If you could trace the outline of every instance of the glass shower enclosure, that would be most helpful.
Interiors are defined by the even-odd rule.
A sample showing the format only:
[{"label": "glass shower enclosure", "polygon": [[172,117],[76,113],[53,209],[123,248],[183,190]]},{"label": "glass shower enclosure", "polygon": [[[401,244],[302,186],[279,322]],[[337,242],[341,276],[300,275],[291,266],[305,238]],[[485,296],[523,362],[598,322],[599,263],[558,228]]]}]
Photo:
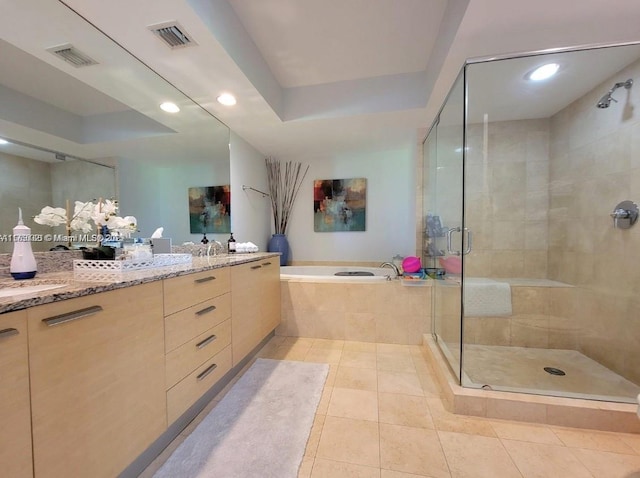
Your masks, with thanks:
[{"label": "glass shower enclosure", "polygon": [[[637,206],[640,202],[640,44],[622,45],[477,60],[465,63],[423,145],[424,197],[423,264],[446,273],[432,284],[432,334],[461,385],[467,387],[633,403],[640,389],[640,229]],[[553,75],[541,79],[545,70]]]}]

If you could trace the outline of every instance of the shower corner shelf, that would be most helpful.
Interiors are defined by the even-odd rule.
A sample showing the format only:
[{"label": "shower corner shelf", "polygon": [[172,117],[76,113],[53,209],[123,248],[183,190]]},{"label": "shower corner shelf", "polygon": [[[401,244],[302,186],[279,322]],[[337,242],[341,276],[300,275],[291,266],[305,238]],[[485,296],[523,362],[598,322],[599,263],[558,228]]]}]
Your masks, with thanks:
[{"label": "shower corner shelf", "polygon": [[428,286],[430,281],[430,279],[418,279],[403,277],[400,278],[401,283],[403,286],[414,287],[421,287]]}]

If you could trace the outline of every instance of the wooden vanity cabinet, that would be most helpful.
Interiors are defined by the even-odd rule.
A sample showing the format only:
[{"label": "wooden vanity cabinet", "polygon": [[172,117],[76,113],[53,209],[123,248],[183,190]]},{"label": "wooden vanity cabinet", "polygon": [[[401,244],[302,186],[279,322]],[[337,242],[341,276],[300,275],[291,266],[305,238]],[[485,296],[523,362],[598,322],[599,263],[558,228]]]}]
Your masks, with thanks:
[{"label": "wooden vanity cabinet", "polygon": [[280,272],[279,257],[274,257],[260,262],[261,266],[261,278],[260,295],[262,311],[261,317],[262,339],[277,327],[281,321],[281,303]]},{"label": "wooden vanity cabinet", "polygon": [[33,477],[32,453],[31,444],[31,423],[27,328],[27,314],[25,310],[0,315],[0,453],[1,475],[14,478],[22,478]]},{"label": "wooden vanity cabinet", "polygon": [[168,425],[172,424],[225,375],[231,368],[231,308],[230,275],[229,267],[225,267],[164,280],[164,292],[167,414]]},{"label": "wooden vanity cabinet", "polygon": [[232,328],[232,340],[233,366],[237,364],[245,357],[279,324],[281,319],[280,296],[280,273],[279,258],[275,257],[231,267]]},{"label": "wooden vanity cabinet", "polygon": [[71,477],[112,478],[121,472],[164,432],[167,426],[166,410],[162,281],[145,284],[34,307],[28,309],[34,470],[37,477],[67,478]]},{"label": "wooden vanity cabinet", "polygon": [[18,478],[67,478],[72,477],[111,478],[119,475],[234,366],[249,354],[280,322],[280,274],[278,257],[206,271],[32,307],[25,310],[0,315],[0,475]]}]

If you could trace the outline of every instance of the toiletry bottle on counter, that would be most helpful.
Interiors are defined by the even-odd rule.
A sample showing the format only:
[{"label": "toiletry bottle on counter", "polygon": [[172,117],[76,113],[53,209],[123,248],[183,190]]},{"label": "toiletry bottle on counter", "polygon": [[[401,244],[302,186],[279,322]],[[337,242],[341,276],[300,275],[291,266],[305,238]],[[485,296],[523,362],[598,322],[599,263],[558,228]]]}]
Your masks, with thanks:
[{"label": "toiletry bottle on counter", "polygon": [[232,232],[228,241],[228,252],[231,253],[235,253],[236,251],[236,241],[234,237]]},{"label": "toiletry bottle on counter", "polygon": [[13,278],[17,280],[34,278],[37,271],[36,261],[31,248],[31,229],[23,223],[21,207],[19,209],[19,218],[18,223],[13,229],[13,252],[10,265],[10,272]]}]

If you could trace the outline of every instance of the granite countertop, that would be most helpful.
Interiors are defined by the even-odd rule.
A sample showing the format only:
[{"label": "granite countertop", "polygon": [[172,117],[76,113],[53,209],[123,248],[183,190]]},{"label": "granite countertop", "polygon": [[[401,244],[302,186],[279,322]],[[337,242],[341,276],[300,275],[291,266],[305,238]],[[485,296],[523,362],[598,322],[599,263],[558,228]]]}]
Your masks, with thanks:
[{"label": "granite countertop", "polygon": [[[279,253],[264,253],[227,254],[205,257],[192,257],[192,264],[186,264],[140,270],[114,274],[114,279],[101,281],[76,280],[73,271],[38,273],[34,279],[21,280],[17,281],[10,277],[0,278],[0,314],[49,303],[93,294],[184,275],[209,270],[261,260],[270,257],[279,257]],[[35,286],[60,286],[54,288],[26,293],[10,294],[9,289],[18,290]]]}]

